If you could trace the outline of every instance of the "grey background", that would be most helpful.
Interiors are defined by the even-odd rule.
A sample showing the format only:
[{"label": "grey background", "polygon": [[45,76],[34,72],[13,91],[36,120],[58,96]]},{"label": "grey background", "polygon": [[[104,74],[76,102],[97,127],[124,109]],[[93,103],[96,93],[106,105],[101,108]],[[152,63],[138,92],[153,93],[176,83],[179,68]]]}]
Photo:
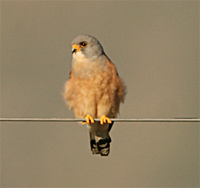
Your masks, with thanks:
[{"label": "grey background", "polygon": [[[199,117],[199,1],[43,1],[1,1],[1,117],[75,117],[67,108],[61,96],[64,84],[67,79],[71,65],[71,51],[70,42],[77,35],[83,33],[89,34],[98,38],[108,56],[116,65],[119,73],[127,85],[128,91],[125,102],[121,107],[119,118],[158,118]],[[112,142],[109,158],[91,155],[89,144],[89,137],[86,127],[75,123],[1,123],[1,187],[159,187],[199,187],[199,123],[115,123],[111,132]]]}]

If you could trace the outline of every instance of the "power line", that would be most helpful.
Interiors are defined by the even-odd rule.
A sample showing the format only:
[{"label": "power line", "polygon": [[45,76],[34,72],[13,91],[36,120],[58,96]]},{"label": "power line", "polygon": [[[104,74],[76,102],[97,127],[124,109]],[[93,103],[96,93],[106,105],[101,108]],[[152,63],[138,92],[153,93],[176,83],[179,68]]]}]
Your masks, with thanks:
[{"label": "power line", "polygon": [[[111,121],[118,122],[200,122],[200,118],[165,118],[130,118],[126,119],[110,118]],[[0,118],[0,121],[3,122],[81,122],[86,120],[84,119],[66,118],[65,118]],[[100,119],[93,119],[96,121],[100,121]]]}]

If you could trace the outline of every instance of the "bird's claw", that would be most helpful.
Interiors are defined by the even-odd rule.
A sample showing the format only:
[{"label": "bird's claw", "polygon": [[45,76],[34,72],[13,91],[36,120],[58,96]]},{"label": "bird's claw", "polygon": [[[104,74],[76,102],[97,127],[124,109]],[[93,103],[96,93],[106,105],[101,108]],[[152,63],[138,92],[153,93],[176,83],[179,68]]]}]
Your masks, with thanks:
[{"label": "bird's claw", "polygon": [[112,122],[106,115],[102,115],[100,118],[100,124],[103,125],[106,123],[112,123]]},{"label": "bird's claw", "polygon": [[91,115],[87,114],[85,117],[86,121],[83,121],[82,124],[86,124],[91,125],[89,124],[94,123],[94,119]]}]

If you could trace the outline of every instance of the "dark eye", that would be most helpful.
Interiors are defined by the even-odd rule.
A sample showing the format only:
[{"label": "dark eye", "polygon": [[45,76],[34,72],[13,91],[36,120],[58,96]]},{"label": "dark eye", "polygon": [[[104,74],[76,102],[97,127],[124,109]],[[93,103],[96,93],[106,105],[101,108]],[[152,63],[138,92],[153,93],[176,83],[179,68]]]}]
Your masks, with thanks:
[{"label": "dark eye", "polygon": [[87,45],[87,43],[85,42],[81,42],[80,45],[82,47],[86,47]]}]

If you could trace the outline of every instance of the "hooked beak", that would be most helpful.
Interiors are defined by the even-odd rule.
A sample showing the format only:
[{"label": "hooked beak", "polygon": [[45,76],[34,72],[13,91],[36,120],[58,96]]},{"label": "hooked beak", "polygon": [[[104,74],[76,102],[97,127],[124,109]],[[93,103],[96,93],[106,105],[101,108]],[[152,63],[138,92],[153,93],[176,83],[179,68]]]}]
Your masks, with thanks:
[{"label": "hooked beak", "polygon": [[72,46],[72,54],[77,52],[81,50],[81,49],[78,45],[74,44]]}]

